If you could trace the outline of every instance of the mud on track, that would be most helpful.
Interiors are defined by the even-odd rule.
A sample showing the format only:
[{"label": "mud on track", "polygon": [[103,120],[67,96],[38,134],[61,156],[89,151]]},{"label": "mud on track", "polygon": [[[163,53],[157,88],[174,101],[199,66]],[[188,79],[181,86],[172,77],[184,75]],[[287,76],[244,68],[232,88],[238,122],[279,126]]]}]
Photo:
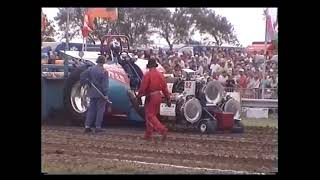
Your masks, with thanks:
[{"label": "mud on track", "polygon": [[[158,143],[150,142],[146,142],[142,139],[143,135],[143,129],[129,128],[107,128],[106,131],[100,134],[84,134],[82,128],[78,127],[46,126],[42,126],[42,162],[44,170],[63,173],[74,172],[79,173],[88,173],[92,172],[103,173],[215,173],[252,173],[256,172],[267,173],[277,171],[278,149],[277,130],[269,128],[248,128],[244,134],[227,134],[201,135],[193,133],[184,133],[170,132],[166,142],[160,142],[160,137],[156,137]],[[211,169],[233,170],[235,171],[220,171]],[[56,168],[60,167],[62,169],[53,169]]]}]

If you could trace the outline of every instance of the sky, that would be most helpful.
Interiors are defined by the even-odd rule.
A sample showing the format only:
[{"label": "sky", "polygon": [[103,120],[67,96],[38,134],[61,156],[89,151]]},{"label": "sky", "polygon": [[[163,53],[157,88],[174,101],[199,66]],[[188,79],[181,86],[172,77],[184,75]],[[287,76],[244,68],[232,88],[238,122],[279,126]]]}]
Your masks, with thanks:
[{"label": "sky", "polygon": [[[263,10],[266,8],[209,8],[214,10],[218,14],[227,18],[227,19],[234,27],[235,32],[241,44],[245,47],[251,44],[255,41],[264,41],[265,37],[265,21],[263,15]],[[49,20],[53,20],[56,15],[58,11],[58,8],[43,8],[43,11],[47,16]],[[160,39],[156,34],[150,38],[156,43],[166,45],[166,41],[164,39]],[[277,8],[269,8],[269,12],[273,20],[276,16]],[[200,34],[194,34],[193,39],[197,40],[201,40]],[[80,39],[75,41],[83,42]],[[175,8],[170,8],[168,9],[172,10]],[[57,28],[56,26],[56,30],[58,30]]]}]

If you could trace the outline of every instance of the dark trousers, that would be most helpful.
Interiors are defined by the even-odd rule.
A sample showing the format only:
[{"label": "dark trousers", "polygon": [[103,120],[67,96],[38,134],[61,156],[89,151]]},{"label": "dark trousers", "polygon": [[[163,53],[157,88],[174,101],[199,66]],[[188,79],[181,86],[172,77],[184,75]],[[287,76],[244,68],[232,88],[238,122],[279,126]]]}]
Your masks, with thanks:
[{"label": "dark trousers", "polygon": [[90,98],[90,106],[89,106],[87,114],[85,123],[85,127],[88,128],[92,126],[95,121],[95,127],[97,128],[101,128],[102,123],[106,105],[106,101],[102,98]]}]

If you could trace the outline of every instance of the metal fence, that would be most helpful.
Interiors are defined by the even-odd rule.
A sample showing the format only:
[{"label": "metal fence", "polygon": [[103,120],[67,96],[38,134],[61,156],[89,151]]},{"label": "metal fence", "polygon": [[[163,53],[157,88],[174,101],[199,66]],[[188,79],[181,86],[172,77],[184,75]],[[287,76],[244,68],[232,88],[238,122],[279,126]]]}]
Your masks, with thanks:
[{"label": "metal fence", "polygon": [[278,89],[276,88],[265,88],[264,98],[263,96],[262,98],[262,88],[233,88],[225,87],[225,91],[228,92],[239,92],[241,97],[241,98],[254,99],[278,99]]}]

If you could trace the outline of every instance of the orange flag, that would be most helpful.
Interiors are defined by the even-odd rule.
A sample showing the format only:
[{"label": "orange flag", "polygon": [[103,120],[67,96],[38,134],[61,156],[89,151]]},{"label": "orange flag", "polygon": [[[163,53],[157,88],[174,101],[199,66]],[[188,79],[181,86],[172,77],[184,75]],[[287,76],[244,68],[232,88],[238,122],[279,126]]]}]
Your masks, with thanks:
[{"label": "orange flag", "polygon": [[90,17],[88,13],[86,12],[84,16],[84,21],[83,25],[82,32],[83,37],[87,37],[94,27],[93,23],[91,22],[90,21]]},{"label": "orange flag", "polygon": [[94,18],[98,17],[107,19],[111,21],[116,21],[118,18],[118,12],[117,8],[88,8],[88,13],[93,20]]}]

